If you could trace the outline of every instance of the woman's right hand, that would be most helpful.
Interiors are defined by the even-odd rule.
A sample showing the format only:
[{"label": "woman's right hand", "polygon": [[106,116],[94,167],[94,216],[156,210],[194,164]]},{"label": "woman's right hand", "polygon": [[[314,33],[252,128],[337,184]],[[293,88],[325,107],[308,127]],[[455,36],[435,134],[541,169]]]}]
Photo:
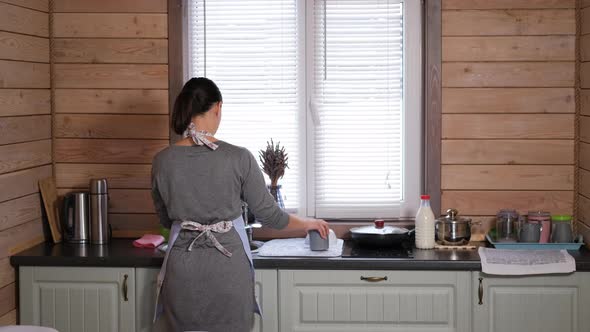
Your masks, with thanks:
[{"label": "woman's right hand", "polygon": [[308,232],[312,230],[317,230],[320,234],[321,237],[325,239],[328,237],[329,233],[329,224],[325,221],[326,220],[309,218],[305,220],[305,228],[306,232]]}]

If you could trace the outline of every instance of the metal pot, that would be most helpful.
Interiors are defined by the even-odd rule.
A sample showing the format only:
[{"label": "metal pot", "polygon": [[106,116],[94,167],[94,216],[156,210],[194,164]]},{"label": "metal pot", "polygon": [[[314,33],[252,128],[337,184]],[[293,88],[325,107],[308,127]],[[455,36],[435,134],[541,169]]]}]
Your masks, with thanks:
[{"label": "metal pot", "polygon": [[472,222],[470,218],[458,217],[458,211],[455,209],[447,209],[447,215],[437,220],[435,224],[435,231],[437,240],[440,244],[447,245],[463,245],[469,242],[471,235],[471,228]]},{"label": "metal pot", "polygon": [[383,220],[376,220],[374,225],[351,228],[350,231],[352,240],[361,246],[380,247],[387,247],[400,246],[405,242],[409,242],[413,241],[413,236],[414,230],[409,230],[405,228],[392,226],[385,226]]}]

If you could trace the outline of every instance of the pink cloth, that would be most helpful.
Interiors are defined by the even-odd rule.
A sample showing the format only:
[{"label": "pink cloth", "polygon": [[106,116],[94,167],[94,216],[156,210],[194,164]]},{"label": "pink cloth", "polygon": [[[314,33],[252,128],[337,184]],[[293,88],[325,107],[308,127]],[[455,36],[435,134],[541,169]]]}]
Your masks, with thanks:
[{"label": "pink cloth", "polygon": [[135,247],[142,248],[155,248],[157,247],[164,242],[165,238],[161,235],[147,234],[138,239],[132,242]]}]

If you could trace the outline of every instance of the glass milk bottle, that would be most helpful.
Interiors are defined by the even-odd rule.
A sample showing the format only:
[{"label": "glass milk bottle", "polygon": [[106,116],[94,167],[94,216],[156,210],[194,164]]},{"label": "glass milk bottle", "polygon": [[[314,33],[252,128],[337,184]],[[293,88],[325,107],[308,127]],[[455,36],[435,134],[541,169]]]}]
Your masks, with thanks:
[{"label": "glass milk bottle", "polygon": [[434,248],[435,244],[435,219],[434,215],[430,206],[430,195],[422,195],[421,200],[420,207],[417,213],[415,220],[415,244],[417,248],[422,249],[430,249]]}]

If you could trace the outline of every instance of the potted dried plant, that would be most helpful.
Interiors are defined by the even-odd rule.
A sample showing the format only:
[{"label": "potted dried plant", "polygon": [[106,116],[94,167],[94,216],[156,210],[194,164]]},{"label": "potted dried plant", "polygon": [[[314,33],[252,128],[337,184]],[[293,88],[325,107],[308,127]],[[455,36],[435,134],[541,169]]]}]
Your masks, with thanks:
[{"label": "potted dried plant", "polygon": [[285,170],[288,166],[288,155],[285,151],[285,148],[280,146],[280,141],[276,145],[271,138],[270,142],[267,141],[267,145],[265,149],[259,151],[259,158],[262,165],[262,169],[265,174],[267,174],[271,182],[269,189],[270,192],[280,206],[284,208],[284,203],[280,191],[281,186],[278,183],[279,179],[284,176]]}]

